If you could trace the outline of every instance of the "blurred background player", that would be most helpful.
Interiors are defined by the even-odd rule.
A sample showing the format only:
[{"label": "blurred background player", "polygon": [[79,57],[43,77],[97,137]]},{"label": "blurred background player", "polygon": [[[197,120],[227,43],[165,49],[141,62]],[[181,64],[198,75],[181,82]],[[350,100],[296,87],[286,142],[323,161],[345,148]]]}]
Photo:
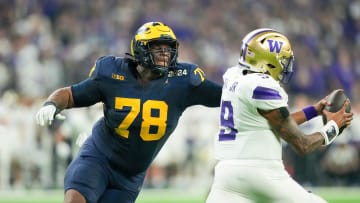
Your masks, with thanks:
[{"label": "blurred background player", "polygon": [[37,122],[41,125],[51,124],[55,117],[61,117],[60,110],[78,107],[86,107],[103,101],[104,116],[94,125],[91,136],[87,139],[80,150],[79,154],[68,167],[64,181],[65,203],[92,203],[135,202],[143,183],[146,171],[151,163],[175,128],[181,115],[187,107],[200,104],[211,107],[218,107],[220,103],[221,86],[206,79],[202,70],[195,64],[177,62],[179,44],[171,28],[160,22],[147,22],[139,28],[131,42],[131,54],[127,57],[104,56],[98,59],[90,72],[89,78],[77,84],[55,90],[48,98],[44,105],[38,112],[36,116]]},{"label": "blurred background player", "polygon": [[[293,70],[294,55],[288,38],[281,33],[271,29],[257,29],[247,34],[243,40],[239,61],[239,65],[229,68],[223,76],[224,84],[221,103],[220,130],[215,145],[215,151],[216,157],[219,161],[216,166],[214,179],[210,194],[207,199],[207,203],[225,202],[229,203],[262,202],[326,202],[323,199],[309,192],[292,179],[285,169],[282,159],[282,139],[292,146],[294,150],[300,154],[310,153],[322,146],[330,144],[338,136],[340,127],[351,124],[353,113],[345,113],[345,107],[350,104],[348,99],[340,111],[331,113],[322,109],[327,105],[326,97],[312,106],[307,107],[300,111],[290,114],[288,108],[288,95],[279,83],[287,83],[291,77]],[[300,129],[298,125],[321,114],[326,115],[328,122],[317,132],[306,135]]]}]

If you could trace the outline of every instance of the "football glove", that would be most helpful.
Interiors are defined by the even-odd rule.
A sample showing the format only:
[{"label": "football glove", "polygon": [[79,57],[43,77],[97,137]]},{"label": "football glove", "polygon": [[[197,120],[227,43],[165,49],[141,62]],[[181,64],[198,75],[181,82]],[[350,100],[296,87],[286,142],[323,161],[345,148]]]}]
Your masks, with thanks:
[{"label": "football glove", "polygon": [[57,109],[55,105],[54,104],[49,102],[50,103],[45,103],[45,105],[37,112],[36,117],[36,123],[42,126],[47,125],[51,125],[54,119],[64,120],[66,118],[64,115],[57,113]]}]

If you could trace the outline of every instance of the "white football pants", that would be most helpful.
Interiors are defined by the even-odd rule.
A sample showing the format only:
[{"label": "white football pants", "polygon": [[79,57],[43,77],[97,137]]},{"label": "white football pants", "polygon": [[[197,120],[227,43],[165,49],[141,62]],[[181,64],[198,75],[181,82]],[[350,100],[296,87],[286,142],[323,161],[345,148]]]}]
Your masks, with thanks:
[{"label": "white football pants", "polygon": [[294,180],[290,176],[285,169],[281,160],[272,160],[268,161],[260,160],[227,160],[225,161],[220,161],[216,166],[213,184],[210,192],[207,198],[206,203],[271,203],[326,203],[326,201],[320,197],[306,190]]}]

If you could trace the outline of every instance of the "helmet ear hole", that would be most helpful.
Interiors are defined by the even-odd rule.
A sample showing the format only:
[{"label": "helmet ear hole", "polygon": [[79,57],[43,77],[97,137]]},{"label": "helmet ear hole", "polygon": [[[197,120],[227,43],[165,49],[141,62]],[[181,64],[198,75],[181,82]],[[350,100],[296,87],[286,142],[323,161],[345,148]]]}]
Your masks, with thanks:
[{"label": "helmet ear hole", "polygon": [[240,52],[240,57],[243,57],[244,55],[244,50],[242,48]]},{"label": "helmet ear hole", "polygon": [[272,69],[273,69],[277,68],[272,64],[267,64],[268,67]]}]

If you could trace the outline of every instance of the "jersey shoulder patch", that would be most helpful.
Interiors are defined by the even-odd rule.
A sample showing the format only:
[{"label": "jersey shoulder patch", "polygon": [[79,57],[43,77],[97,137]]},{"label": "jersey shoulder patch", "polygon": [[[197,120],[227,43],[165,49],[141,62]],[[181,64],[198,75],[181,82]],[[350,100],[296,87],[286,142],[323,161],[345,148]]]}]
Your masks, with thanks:
[{"label": "jersey shoulder patch", "polygon": [[201,83],[205,81],[205,74],[203,70],[196,64],[187,63],[183,63],[186,64],[189,68],[189,79],[190,85],[195,86],[199,86]]},{"label": "jersey shoulder patch", "polygon": [[198,86],[205,80],[205,76],[204,71],[196,64],[183,62],[181,63],[177,63],[176,66],[169,70],[168,78],[169,77],[182,77],[184,76],[191,86]]}]

